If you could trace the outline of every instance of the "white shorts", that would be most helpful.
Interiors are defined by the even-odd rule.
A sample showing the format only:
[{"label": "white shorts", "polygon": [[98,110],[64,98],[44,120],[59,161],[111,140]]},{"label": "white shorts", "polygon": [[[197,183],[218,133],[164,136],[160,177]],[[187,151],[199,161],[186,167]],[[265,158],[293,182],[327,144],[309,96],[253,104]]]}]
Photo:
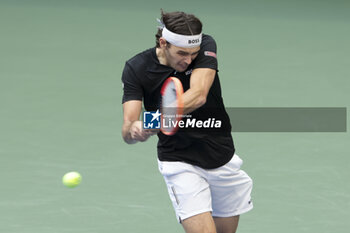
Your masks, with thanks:
[{"label": "white shorts", "polygon": [[251,200],[252,180],[244,171],[239,169],[243,162],[238,155],[234,155],[232,159],[228,163],[221,167],[214,169],[205,169],[182,162],[163,162],[158,160],[159,169],[165,180],[172,203],[176,213],[177,218],[180,222],[185,219],[204,212],[212,212],[212,217],[229,217],[239,215],[249,211],[253,208],[253,204]]}]

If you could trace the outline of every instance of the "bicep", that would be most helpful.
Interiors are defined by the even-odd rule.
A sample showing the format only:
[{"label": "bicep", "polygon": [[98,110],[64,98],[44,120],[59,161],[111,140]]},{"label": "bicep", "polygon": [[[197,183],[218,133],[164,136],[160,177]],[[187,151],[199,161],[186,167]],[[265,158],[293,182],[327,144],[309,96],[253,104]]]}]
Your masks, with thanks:
[{"label": "bicep", "polygon": [[193,70],[190,80],[190,88],[200,90],[205,97],[206,97],[212,85],[215,78],[216,72],[216,70],[208,68],[198,68]]}]

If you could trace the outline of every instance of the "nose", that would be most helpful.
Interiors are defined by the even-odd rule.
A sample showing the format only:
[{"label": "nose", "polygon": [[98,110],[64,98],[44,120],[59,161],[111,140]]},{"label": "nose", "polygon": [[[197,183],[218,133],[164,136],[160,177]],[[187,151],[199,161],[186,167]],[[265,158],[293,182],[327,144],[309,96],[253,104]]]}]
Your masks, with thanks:
[{"label": "nose", "polygon": [[186,56],[184,62],[185,60],[186,64],[188,64],[189,65],[192,61],[192,59],[190,55],[188,56]]}]

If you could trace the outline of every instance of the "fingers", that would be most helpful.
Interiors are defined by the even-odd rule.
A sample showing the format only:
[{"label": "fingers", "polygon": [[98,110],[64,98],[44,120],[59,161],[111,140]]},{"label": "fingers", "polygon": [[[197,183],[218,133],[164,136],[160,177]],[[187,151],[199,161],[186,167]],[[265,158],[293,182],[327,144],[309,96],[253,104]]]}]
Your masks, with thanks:
[{"label": "fingers", "polygon": [[134,130],[131,131],[131,135],[132,139],[139,141],[143,141],[147,140],[150,135],[149,135],[144,132],[142,131],[144,130],[135,127]]},{"label": "fingers", "polygon": [[144,129],[141,121],[135,121],[132,125],[130,129],[130,134],[133,140],[141,141],[141,142],[145,141],[151,136],[157,133],[159,131],[155,130],[146,130]]},{"label": "fingers", "polygon": [[149,135],[151,136],[156,134],[161,131],[158,129],[144,129],[144,132]]}]

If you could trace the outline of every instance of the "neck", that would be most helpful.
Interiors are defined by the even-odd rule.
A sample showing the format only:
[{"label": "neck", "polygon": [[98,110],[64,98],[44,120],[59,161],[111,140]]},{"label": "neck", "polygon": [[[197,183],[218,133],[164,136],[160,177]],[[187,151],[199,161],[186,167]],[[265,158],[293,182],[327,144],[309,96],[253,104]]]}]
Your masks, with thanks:
[{"label": "neck", "polygon": [[156,48],[156,54],[160,64],[165,65],[167,65],[166,58],[163,50],[159,48]]}]

